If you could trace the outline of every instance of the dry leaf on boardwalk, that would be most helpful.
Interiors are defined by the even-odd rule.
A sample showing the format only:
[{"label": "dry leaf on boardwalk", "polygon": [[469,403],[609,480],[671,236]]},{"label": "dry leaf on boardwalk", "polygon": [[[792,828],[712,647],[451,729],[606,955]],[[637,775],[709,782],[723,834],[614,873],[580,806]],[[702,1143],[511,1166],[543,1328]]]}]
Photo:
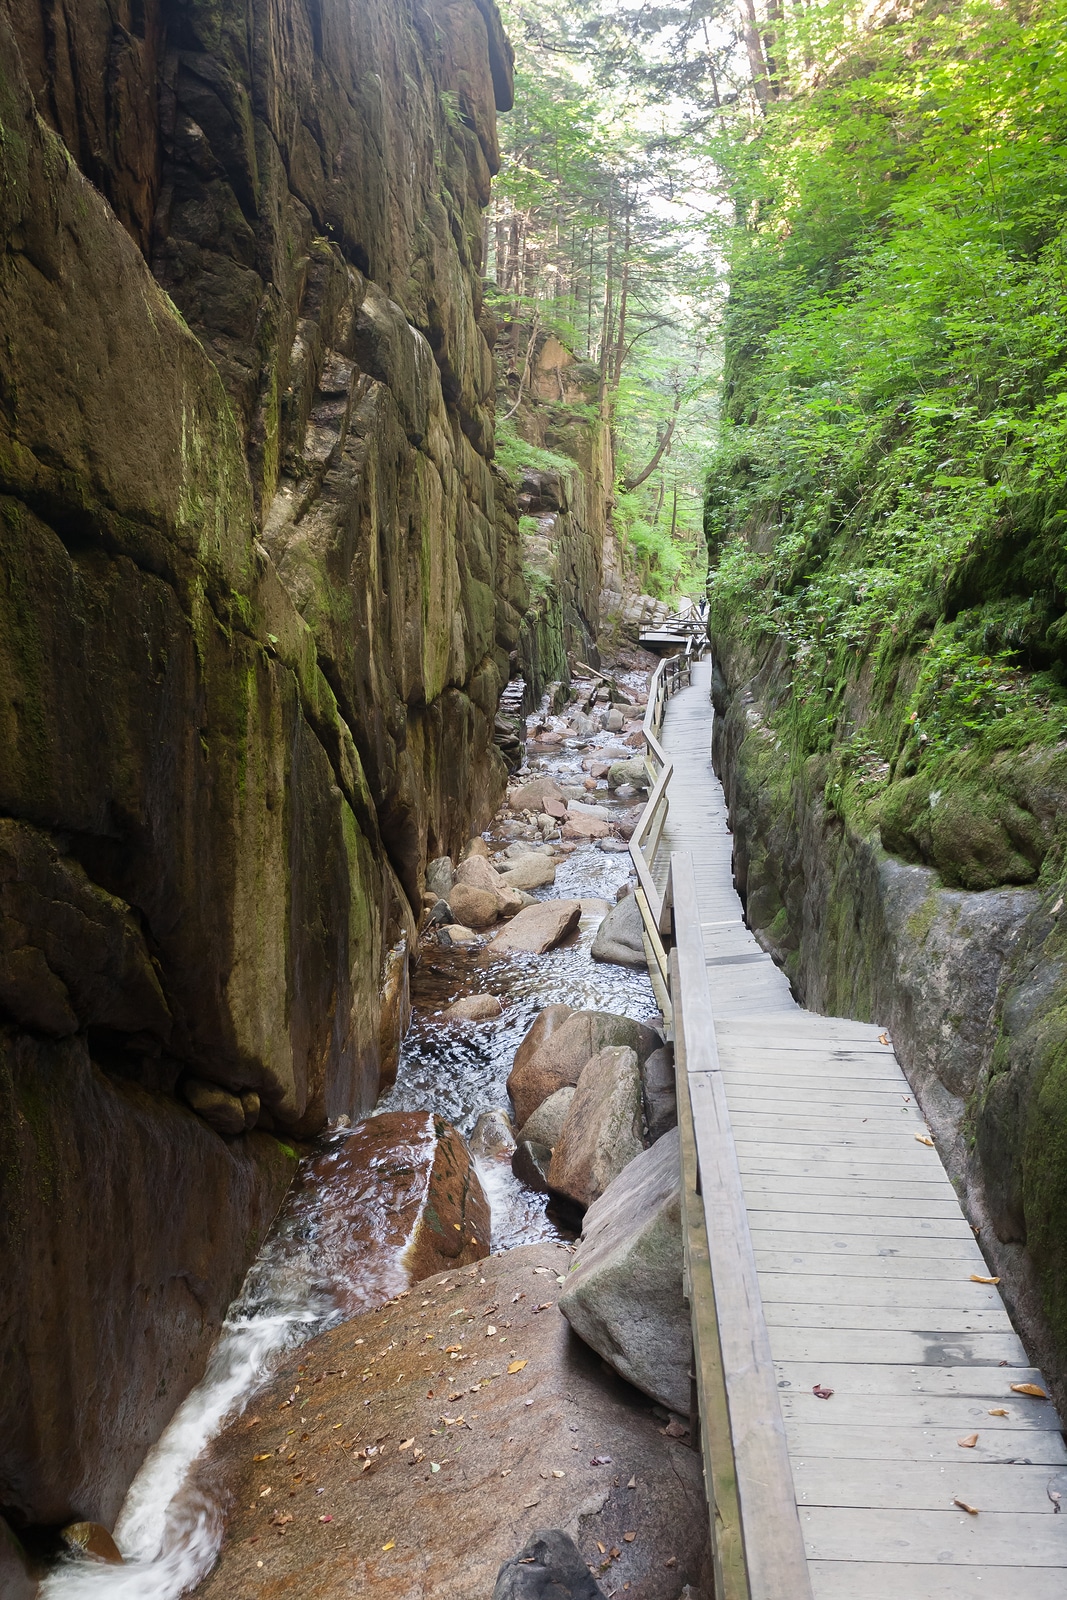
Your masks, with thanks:
[{"label": "dry leaf on boardwalk", "polygon": [[835,1390],[823,1386],[819,1384],[815,1384],[812,1390],[813,1395],[819,1399],[826,1400],[833,1396]]},{"label": "dry leaf on boardwalk", "polygon": [[929,1147],[933,1147],[934,1143],[933,1139],[929,1136],[925,1134],[915,1133],[915,1140]]},{"label": "dry leaf on boardwalk", "polygon": [[513,1375],[519,1372],[525,1368],[527,1364],[527,1359],[513,1361],[508,1365],[507,1370],[508,1375]]},{"label": "dry leaf on boardwalk", "polygon": [[1001,1280],[999,1276],[985,1276],[972,1273],[970,1276],[970,1281],[982,1284],[991,1285],[998,1285]]},{"label": "dry leaf on boardwalk", "polygon": [[974,1433],[957,1440],[958,1446],[964,1448],[974,1448],[978,1440],[978,1434]]},{"label": "dry leaf on boardwalk", "polygon": [[975,1516],[979,1515],[979,1510],[958,1497],[954,1497],[953,1504],[970,1515]]},{"label": "dry leaf on boardwalk", "polygon": [[1031,1397],[1044,1399],[1048,1398],[1047,1393],[1037,1385],[1028,1383],[1018,1384],[1013,1383],[1009,1386],[1013,1392]]},{"label": "dry leaf on boardwalk", "polygon": [[988,1415],[1002,1417],[1007,1417],[1009,1414],[1007,1410],[1002,1407],[989,1409]]}]

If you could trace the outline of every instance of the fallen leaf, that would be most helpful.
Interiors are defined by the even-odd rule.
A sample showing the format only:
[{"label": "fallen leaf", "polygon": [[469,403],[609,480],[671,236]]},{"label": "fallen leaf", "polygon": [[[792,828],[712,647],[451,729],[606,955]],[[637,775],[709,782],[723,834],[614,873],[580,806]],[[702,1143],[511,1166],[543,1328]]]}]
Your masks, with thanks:
[{"label": "fallen leaf", "polygon": [[430,1465],[431,1473],[437,1474],[440,1470],[440,1464],[431,1460]]},{"label": "fallen leaf", "polygon": [[687,1426],[676,1420],[672,1420],[660,1431],[666,1436],[673,1438],[683,1438],[688,1434],[689,1430]]},{"label": "fallen leaf", "polygon": [[607,1456],[595,1456],[590,1459],[590,1466],[599,1466],[611,1464],[611,1458]]},{"label": "fallen leaf", "polygon": [[635,1530],[630,1532],[624,1532],[623,1536],[624,1542],[631,1543],[636,1539],[636,1534]]},{"label": "fallen leaf", "polygon": [[929,1147],[933,1147],[934,1142],[932,1138],[925,1134],[915,1133],[915,1140]]},{"label": "fallen leaf", "polygon": [[999,1276],[985,1276],[972,1273],[970,1276],[970,1281],[983,1284],[992,1285],[998,1285],[1001,1280]]},{"label": "fallen leaf", "polygon": [[988,1414],[992,1416],[1007,1417],[1009,1414],[1006,1409],[1001,1407],[1002,1408],[994,1408],[989,1410]]},{"label": "fallen leaf", "polygon": [[602,1555],[606,1553],[606,1546],[598,1540],[597,1543],[597,1547],[599,1551]]},{"label": "fallen leaf", "polygon": [[954,1497],[953,1504],[970,1515],[975,1516],[979,1515],[978,1509],[970,1505],[966,1502],[958,1497]]},{"label": "fallen leaf", "polygon": [[254,1455],[253,1458],[254,1462],[260,1462],[266,1460],[271,1459],[272,1452],[267,1452]]},{"label": "fallen leaf", "polygon": [[507,1370],[508,1375],[513,1375],[524,1369],[528,1363],[527,1359],[513,1361],[508,1365]]},{"label": "fallen leaf", "polygon": [[459,1351],[463,1348],[460,1344],[445,1347],[445,1353],[454,1353]]},{"label": "fallen leaf", "polygon": [[293,1522],[293,1514],[276,1512],[270,1520],[272,1525],[281,1526]]},{"label": "fallen leaf", "polygon": [[391,1541],[382,1546],[382,1551],[385,1552],[389,1551],[395,1548],[395,1541]]},{"label": "fallen leaf", "polygon": [[673,1568],[676,1564],[677,1558],[673,1555],[665,1561],[664,1565],[669,1568]]},{"label": "fallen leaf", "polygon": [[565,1477],[565,1473],[562,1471],[553,1469],[552,1473],[552,1477],[558,1479],[562,1479]]},{"label": "fallen leaf", "polygon": [[832,1388],[827,1388],[818,1383],[813,1386],[812,1392],[815,1397],[825,1400],[833,1396],[834,1392]]},{"label": "fallen leaf", "polygon": [[318,1518],[320,1523],[332,1523],[332,1515],[328,1514],[324,1514]]},{"label": "fallen leaf", "polygon": [[414,1446],[415,1440],[414,1436],[401,1442],[398,1446],[398,1453],[403,1453]]},{"label": "fallen leaf", "polygon": [[634,1489],[637,1485],[636,1476],[632,1476],[627,1485],[627,1489]]},{"label": "fallen leaf", "polygon": [[978,1434],[974,1433],[957,1440],[958,1446],[964,1448],[974,1448],[978,1440]]},{"label": "fallen leaf", "polygon": [[1044,1399],[1048,1398],[1046,1392],[1038,1386],[1030,1383],[1018,1384],[1013,1383],[1009,1386],[1013,1392],[1032,1397]]},{"label": "fallen leaf", "polygon": [[501,1471],[501,1477],[503,1478],[511,1474],[513,1469],[508,1468]]},{"label": "fallen leaf", "polygon": [[530,1509],[539,1505],[539,1497],[533,1497],[524,1502],[524,1509]]},{"label": "fallen leaf", "polygon": [[1053,1506],[1054,1513],[1059,1513],[1061,1510],[1061,1492],[1052,1490],[1049,1484],[1046,1491],[1049,1499]]},{"label": "fallen leaf", "polygon": [[534,1274],[551,1275],[550,1269],[542,1267],[538,1267],[533,1269]]},{"label": "fallen leaf", "polygon": [[272,1487],[268,1485],[260,1491],[260,1497],[266,1497],[270,1495],[272,1491]]}]

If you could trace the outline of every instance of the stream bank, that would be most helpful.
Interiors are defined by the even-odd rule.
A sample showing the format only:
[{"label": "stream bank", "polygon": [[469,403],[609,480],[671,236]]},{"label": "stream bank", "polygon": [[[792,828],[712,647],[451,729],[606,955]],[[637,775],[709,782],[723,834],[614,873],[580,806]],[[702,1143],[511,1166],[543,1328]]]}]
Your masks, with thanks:
[{"label": "stream bank", "polygon": [[[223,1558],[203,1593],[266,1593],[257,1542],[284,1537],[286,1569],[302,1595],[349,1593],[353,1577],[402,1596],[432,1578],[435,1592],[465,1594],[473,1551],[491,1574],[547,1516],[576,1535],[590,1562],[612,1574],[607,1592],[629,1585],[649,1600],[675,1600],[687,1583],[703,1584],[706,1521],[699,1456],[686,1437],[688,1424],[616,1376],[570,1332],[549,1294],[534,1300],[527,1283],[565,1277],[572,1258],[574,1227],[512,1173],[507,1149],[480,1148],[464,1190],[485,1191],[493,1218],[481,1237],[468,1209],[455,1226],[464,1250],[419,1290],[464,1284],[495,1311],[509,1360],[525,1363],[495,1390],[478,1439],[446,1495],[437,1470],[408,1471],[432,1460],[430,1437],[442,1437],[462,1395],[424,1373],[404,1379],[381,1358],[441,1331],[415,1327],[410,1245],[375,1218],[404,1211],[419,1162],[411,1153],[412,1124],[454,1128],[465,1135],[508,1106],[507,1081],[517,1050],[539,1014],[552,1007],[656,1021],[655,1002],[646,972],[592,959],[594,933],[631,874],[624,840],[641,806],[632,784],[608,788],[606,773],[616,762],[633,760],[639,718],[590,701],[596,685],[579,685],[568,719],[545,707],[532,721],[529,761],[510,794],[544,781],[570,796],[562,818],[506,805],[474,852],[499,868],[550,857],[555,879],[525,896],[536,906],[575,901],[582,905],[578,929],[545,955],[502,955],[491,948],[507,922],[458,943],[455,927],[429,918],[412,975],[413,1018],[402,1047],[397,1077],[366,1124],[336,1128],[310,1157],[230,1316],[205,1380],[190,1396],[137,1477],[115,1530],[126,1567],[67,1563],[43,1585],[48,1600],[175,1600]],[[385,1173],[347,1157],[367,1130],[402,1124],[407,1145]],[[332,1507],[298,1519],[255,1458],[280,1465],[269,1416],[276,1424],[294,1501],[325,1489]],[[321,1380],[331,1409],[299,1429],[286,1420],[300,1393]],[[502,1014],[482,1023],[444,1015],[464,995],[496,995]],[[343,1570],[324,1558],[322,1535],[343,1525],[352,1556]],[[547,1460],[577,1443],[584,1460],[581,1494],[575,1498],[573,1469]],[[374,1541],[390,1518],[407,1531],[391,1561]],[[400,1482],[377,1466],[411,1434]],[[259,1420],[251,1452],[245,1411],[252,1395]],[[354,1371],[358,1340],[377,1356]],[[522,1439],[521,1470],[507,1465],[511,1444]]]}]

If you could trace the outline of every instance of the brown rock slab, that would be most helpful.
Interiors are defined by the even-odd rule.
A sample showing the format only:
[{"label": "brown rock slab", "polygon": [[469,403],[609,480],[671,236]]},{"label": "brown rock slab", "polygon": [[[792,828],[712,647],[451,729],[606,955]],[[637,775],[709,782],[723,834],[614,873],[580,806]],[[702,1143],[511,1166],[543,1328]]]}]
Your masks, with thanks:
[{"label": "brown rock slab", "polygon": [[61,1539],[71,1553],[98,1563],[113,1565],[123,1565],[123,1558],[110,1532],[100,1524],[89,1521],[80,1521],[66,1525],[61,1531]]},{"label": "brown rock slab", "polygon": [[323,1184],[326,1210],[318,1218],[316,1248],[334,1261],[343,1311],[354,1316],[447,1265],[466,1265],[488,1254],[490,1246],[490,1210],[463,1138],[450,1124],[428,1112],[391,1112],[367,1119],[338,1143],[333,1143],[302,1170],[298,1182],[304,1191]]},{"label": "brown rock slab", "polygon": [[607,836],[611,831],[610,823],[598,817],[571,814],[562,831],[564,838],[570,840],[597,839]]},{"label": "brown rock slab", "polygon": [[481,855],[472,855],[460,863],[455,874],[455,883],[474,888],[494,894],[498,893],[501,887],[500,876],[487,858]]},{"label": "brown rock slab", "polygon": [[[545,777],[531,780],[512,793],[508,801],[513,809],[518,811],[529,810],[538,811],[543,808],[543,803],[547,798],[562,803],[565,797],[560,787],[552,779]],[[547,743],[550,738],[555,742],[560,742],[560,736],[544,736],[541,741]]]},{"label": "brown rock slab", "polygon": [[[707,1514],[698,1452],[663,1434],[651,1408],[615,1378],[572,1332],[553,1303],[572,1259],[565,1246],[539,1242],[430,1279],[415,1293],[334,1328],[290,1355],[255,1403],[254,1417],[237,1420],[216,1442],[206,1469],[225,1483],[231,1504],[217,1567],[196,1591],[198,1600],[342,1600],[371,1591],[377,1600],[463,1600],[491,1596],[499,1569],[539,1528],[560,1528],[574,1539],[606,1588],[652,1600],[677,1600],[685,1584],[708,1594]],[[284,1404],[298,1383],[315,1394],[302,1430],[293,1433],[294,1411]]]},{"label": "brown rock slab", "polygon": [[507,1088],[515,1106],[517,1125],[521,1128],[536,1108],[562,1087],[576,1085],[587,1062],[606,1046],[629,1046],[642,1060],[663,1041],[651,1028],[624,1016],[600,1011],[573,1011],[564,1016],[559,1014],[563,1008],[551,1007],[541,1013],[520,1045],[507,1081]]},{"label": "brown rock slab", "polygon": [[641,1128],[642,1100],[637,1054],[627,1047],[607,1047],[590,1060],[583,1069],[554,1151],[548,1179],[551,1191],[578,1208],[589,1207],[642,1149]]},{"label": "brown rock slab", "polygon": [[506,887],[514,891],[523,891],[550,886],[554,883],[556,868],[554,862],[548,857],[537,854],[530,854],[517,859],[500,877]]},{"label": "brown rock slab", "polygon": [[449,900],[453,916],[463,925],[477,930],[489,927],[497,921],[500,908],[498,898],[495,893],[457,881],[450,894]]},{"label": "brown rock slab", "polygon": [[566,818],[568,810],[567,802],[549,797],[542,802],[542,812],[550,817],[561,820]]},{"label": "brown rock slab", "polygon": [[577,928],[581,914],[580,902],[573,900],[552,900],[524,908],[492,942],[490,949],[496,953],[519,952],[542,954],[558,944]]},{"label": "brown rock slab", "polygon": [[501,1016],[503,1008],[498,997],[488,993],[480,993],[464,997],[450,1005],[444,1014],[446,1018],[474,1021],[490,1020]]}]

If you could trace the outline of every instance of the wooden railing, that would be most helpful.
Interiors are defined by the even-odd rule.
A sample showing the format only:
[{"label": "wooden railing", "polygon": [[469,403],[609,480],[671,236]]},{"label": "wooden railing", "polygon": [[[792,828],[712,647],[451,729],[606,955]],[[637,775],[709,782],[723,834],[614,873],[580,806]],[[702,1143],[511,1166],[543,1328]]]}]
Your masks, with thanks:
[{"label": "wooden railing", "polygon": [[650,972],[673,1030],[680,1139],[685,1291],[690,1306],[694,1349],[694,1378],[710,1518],[716,1600],[811,1600],[811,1588],[743,1191],[719,1061],[713,999],[708,977],[693,862],[688,852],[672,852],[662,893],[656,888],[656,856],[661,845],[673,765],[659,739],[668,698],[688,677],[693,647],[684,656],[662,662],[652,678],[645,721],[646,759],[653,786],[629,850],[636,870]]}]

